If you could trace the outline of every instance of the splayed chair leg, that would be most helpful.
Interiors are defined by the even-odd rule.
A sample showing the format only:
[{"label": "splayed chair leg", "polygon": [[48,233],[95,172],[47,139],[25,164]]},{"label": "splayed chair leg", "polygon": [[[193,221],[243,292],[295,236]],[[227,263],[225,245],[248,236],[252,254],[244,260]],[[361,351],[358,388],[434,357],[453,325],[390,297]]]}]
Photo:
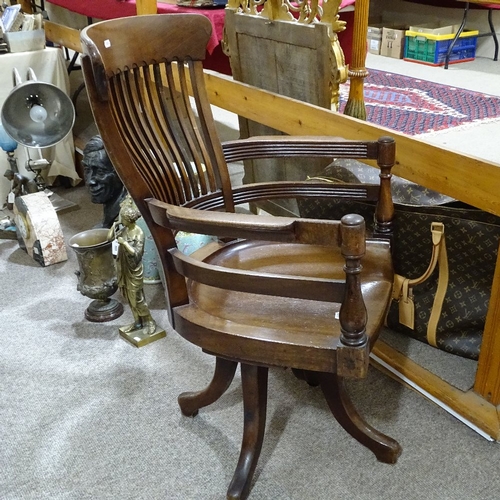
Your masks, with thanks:
[{"label": "splayed chair leg", "polygon": [[364,421],[355,408],[349,397],[345,388],[344,379],[334,374],[325,373],[321,375],[321,388],[326,399],[330,409],[337,420],[347,432],[359,442],[371,450],[380,462],[395,464],[402,450],[398,442],[375,429]]},{"label": "splayed chair leg", "polygon": [[217,357],[215,369],[213,377],[209,385],[204,390],[197,392],[186,392],[179,395],[178,402],[182,413],[187,416],[195,416],[198,412],[200,408],[208,406],[220,398],[229,387],[234,377],[236,369],[238,363]]},{"label": "splayed chair leg", "polygon": [[243,436],[239,460],[232,480],[227,492],[227,499],[245,499],[248,495],[252,479],[258,460],[261,451],[265,430],[267,399],[268,368],[241,364],[244,412],[244,425]]}]

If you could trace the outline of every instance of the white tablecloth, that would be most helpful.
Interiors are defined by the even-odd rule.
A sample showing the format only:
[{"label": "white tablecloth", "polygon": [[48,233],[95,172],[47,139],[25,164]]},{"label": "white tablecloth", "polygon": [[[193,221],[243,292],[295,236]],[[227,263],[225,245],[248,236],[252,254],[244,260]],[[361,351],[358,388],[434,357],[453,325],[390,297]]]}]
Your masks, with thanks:
[{"label": "white tablecloth", "polygon": [[[13,88],[13,69],[17,68],[23,82],[27,79],[27,74],[29,66],[33,69],[38,80],[42,82],[51,83],[69,94],[69,80],[62,49],[50,47],[40,51],[0,54],[0,107]],[[49,186],[58,175],[69,178],[74,186],[81,180],[75,169],[73,135],[69,133],[68,137],[55,146],[50,148],[41,149],[43,157],[52,160],[47,179]],[[6,153],[0,149],[0,207],[4,204],[10,188],[10,181],[3,176],[6,169],[10,168]],[[34,174],[26,170],[25,165],[27,157],[26,148],[19,145],[16,150],[16,154],[19,171],[28,177],[33,178]],[[39,159],[37,150],[30,149],[30,158]]]}]

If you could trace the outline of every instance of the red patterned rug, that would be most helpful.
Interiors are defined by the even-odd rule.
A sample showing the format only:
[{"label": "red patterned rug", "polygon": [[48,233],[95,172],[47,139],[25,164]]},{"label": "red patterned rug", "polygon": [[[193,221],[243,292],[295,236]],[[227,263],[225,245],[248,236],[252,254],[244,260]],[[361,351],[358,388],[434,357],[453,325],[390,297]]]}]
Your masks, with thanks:
[{"label": "red patterned rug", "polygon": [[[410,135],[417,135],[445,130],[454,127],[460,127],[471,126],[500,120],[500,97],[480,93],[378,70],[369,69],[369,75],[365,80],[364,90],[367,113],[367,121]],[[341,106],[339,110],[343,111],[349,92],[349,84],[341,85]]]}]

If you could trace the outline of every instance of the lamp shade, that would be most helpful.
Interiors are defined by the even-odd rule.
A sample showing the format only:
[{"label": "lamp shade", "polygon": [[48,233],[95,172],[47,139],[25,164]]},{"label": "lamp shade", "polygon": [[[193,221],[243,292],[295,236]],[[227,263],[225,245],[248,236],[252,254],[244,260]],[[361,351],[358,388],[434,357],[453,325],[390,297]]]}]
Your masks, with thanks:
[{"label": "lamp shade", "polygon": [[36,81],[27,81],[17,85],[6,98],[1,111],[1,122],[8,136],[18,143],[28,147],[43,148],[52,146],[58,143],[66,137],[72,129],[75,118],[74,106],[69,97],[60,89],[52,84]]}]

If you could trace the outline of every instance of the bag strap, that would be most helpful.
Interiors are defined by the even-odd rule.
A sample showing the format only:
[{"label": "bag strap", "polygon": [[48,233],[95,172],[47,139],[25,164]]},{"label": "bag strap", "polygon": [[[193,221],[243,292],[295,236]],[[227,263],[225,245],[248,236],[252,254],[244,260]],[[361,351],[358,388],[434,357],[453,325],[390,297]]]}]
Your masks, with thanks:
[{"label": "bag strap", "polygon": [[437,347],[437,338],[436,338],[438,322],[441,314],[445,296],[448,287],[449,277],[449,271],[446,246],[444,235],[444,226],[443,229],[443,236],[441,241],[438,261],[439,269],[438,284],[427,328],[427,340],[430,345]]},{"label": "bag strap", "polygon": [[433,244],[430,262],[425,272],[419,278],[409,279],[397,274],[394,277],[393,290],[393,294],[392,298],[399,303],[399,322],[410,329],[414,329],[414,312],[413,287],[426,281],[433,273],[437,265],[439,265],[438,285],[433,304],[427,330],[427,340],[430,345],[436,347],[436,331],[449,280],[448,263],[444,233],[444,223],[432,222],[431,224],[432,244]]},{"label": "bag strap", "polygon": [[321,181],[332,184],[345,184],[346,182],[340,179],[338,179],[334,177],[328,177],[316,176],[312,177],[308,176],[306,178],[307,181]]}]

